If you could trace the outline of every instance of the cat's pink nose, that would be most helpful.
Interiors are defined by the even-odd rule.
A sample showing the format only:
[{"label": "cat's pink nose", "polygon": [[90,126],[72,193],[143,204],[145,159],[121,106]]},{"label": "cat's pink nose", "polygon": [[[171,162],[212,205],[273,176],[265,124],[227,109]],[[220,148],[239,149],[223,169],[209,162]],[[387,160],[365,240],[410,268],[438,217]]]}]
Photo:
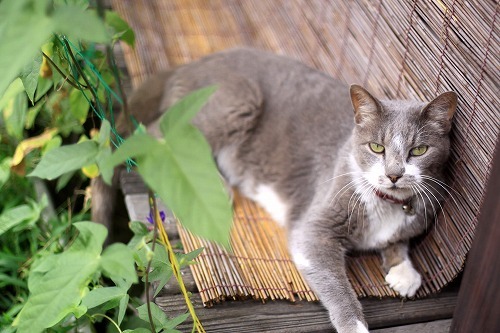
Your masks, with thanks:
[{"label": "cat's pink nose", "polygon": [[392,183],[396,183],[401,177],[401,175],[387,175],[387,176],[391,181]]}]

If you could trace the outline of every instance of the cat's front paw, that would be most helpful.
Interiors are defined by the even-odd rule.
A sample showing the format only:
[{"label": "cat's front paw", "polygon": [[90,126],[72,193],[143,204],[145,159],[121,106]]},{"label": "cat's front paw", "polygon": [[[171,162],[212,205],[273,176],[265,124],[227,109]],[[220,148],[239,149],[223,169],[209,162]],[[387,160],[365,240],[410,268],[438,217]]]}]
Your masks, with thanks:
[{"label": "cat's front paw", "polygon": [[421,285],[421,277],[419,273],[415,270],[409,260],[405,260],[399,264],[395,266],[391,267],[388,273],[385,278],[386,281],[392,289],[399,293],[400,296],[405,297],[413,297],[418,289]]}]

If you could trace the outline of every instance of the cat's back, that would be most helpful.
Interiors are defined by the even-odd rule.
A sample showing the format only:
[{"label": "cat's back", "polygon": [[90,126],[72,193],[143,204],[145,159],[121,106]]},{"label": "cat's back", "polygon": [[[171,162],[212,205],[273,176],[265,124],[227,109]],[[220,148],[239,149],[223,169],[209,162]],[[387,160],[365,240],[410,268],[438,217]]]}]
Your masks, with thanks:
[{"label": "cat's back", "polygon": [[226,80],[232,76],[238,76],[255,83],[258,87],[263,97],[263,107],[262,118],[259,124],[261,137],[264,141],[271,140],[271,137],[280,137],[290,139],[294,136],[312,149],[317,145],[337,143],[350,134],[353,122],[353,116],[348,86],[320,71],[312,68],[295,59],[251,48],[236,48],[210,55],[186,66],[179,71],[177,75],[187,78],[197,77],[196,85],[200,87],[208,83],[215,83]]}]

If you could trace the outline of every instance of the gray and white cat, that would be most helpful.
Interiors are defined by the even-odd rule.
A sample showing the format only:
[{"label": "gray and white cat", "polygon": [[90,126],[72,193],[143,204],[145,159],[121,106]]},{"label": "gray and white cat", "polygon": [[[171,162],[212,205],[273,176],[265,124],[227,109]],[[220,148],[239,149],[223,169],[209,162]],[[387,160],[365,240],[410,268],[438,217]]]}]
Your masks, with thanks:
[{"label": "gray and white cat", "polygon": [[295,262],[328,311],[333,326],[341,333],[368,332],[361,306],[347,278],[345,266],[345,253],[352,250],[380,250],[388,284],[403,297],[413,297],[421,284],[421,276],[414,268],[408,256],[408,240],[430,227],[445,191],[442,172],[449,154],[449,133],[457,102],[456,94],[452,92],[442,94],[429,103],[412,101],[378,100],[360,86],[354,85],[349,88],[328,76],[291,59],[250,49],[236,49],[215,54],[165,73],[158,74],[146,82],[131,98],[130,106],[138,120],[148,124],[151,132],[157,131],[157,120],[163,111],[190,91],[215,83],[219,88],[194,120],[194,124],[204,133],[213,150],[214,157],[227,182],[264,207],[277,222],[287,227],[290,251]]}]

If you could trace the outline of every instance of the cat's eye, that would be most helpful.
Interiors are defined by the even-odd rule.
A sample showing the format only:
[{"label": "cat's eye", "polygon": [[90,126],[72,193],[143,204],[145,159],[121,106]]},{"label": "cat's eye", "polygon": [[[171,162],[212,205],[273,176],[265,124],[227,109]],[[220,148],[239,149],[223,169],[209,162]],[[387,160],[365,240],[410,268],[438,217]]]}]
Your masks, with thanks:
[{"label": "cat's eye", "polygon": [[373,142],[368,144],[371,150],[375,153],[380,154],[384,152],[385,148],[384,146]]},{"label": "cat's eye", "polygon": [[410,152],[410,155],[413,156],[420,156],[426,153],[428,148],[427,146],[417,146],[419,147],[412,148]]}]

